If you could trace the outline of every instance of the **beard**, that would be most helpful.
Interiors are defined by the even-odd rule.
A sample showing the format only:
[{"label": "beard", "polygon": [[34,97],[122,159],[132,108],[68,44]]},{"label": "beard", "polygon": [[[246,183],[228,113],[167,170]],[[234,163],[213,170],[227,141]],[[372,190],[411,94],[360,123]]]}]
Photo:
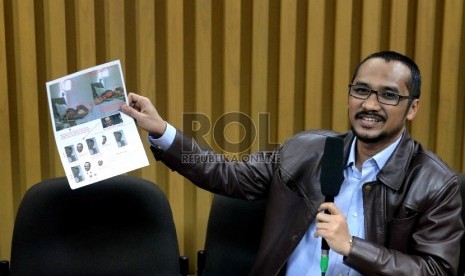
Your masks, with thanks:
[{"label": "beard", "polygon": [[[366,135],[361,134],[361,133],[356,131],[354,127],[351,124],[351,129],[357,138],[359,140],[367,144],[374,144],[379,142],[388,137],[390,135],[384,131],[379,134],[378,135],[373,137]],[[356,113],[355,116],[356,119],[365,116],[370,116],[376,118],[381,121],[386,122],[387,120],[386,116],[377,113],[364,110],[363,110]]]},{"label": "beard", "polygon": [[379,142],[387,138],[388,136],[389,135],[385,132],[383,132],[378,135],[374,137],[370,137],[366,135],[363,135],[356,131],[352,125],[351,128],[352,131],[355,135],[357,139],[365,143],[370,144],[374,144]]}]

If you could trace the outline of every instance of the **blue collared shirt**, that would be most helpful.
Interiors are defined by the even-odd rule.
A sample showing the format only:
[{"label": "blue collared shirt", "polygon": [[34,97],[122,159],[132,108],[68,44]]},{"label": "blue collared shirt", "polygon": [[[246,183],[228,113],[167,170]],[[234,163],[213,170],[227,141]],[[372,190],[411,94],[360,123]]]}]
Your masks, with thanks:
[{"label": "blue collared shirt", "polygon": [[[400,137],[396,142],[363,163],[361,172],[355,167],[355,152],[356,138],[352,143],[348,160],[344,170],[344,180],[338,195],[334,199],[336,205],[341,212],[345,214],[348,225],[350,235],[365,239],[362,189],[362,185],[367,182],[374,181],[377,175],[394,151],[400,141]],[[313,221],[303,238],[289,259],[287,269],[286,275],[297,276],[307,276],[320,275],[321,238],[315,238],[314,234],[316,230],[316,221]],[[325,275],[340,275],[357,276],[361,274],[347,266],[343,262],[343,256],[330,249],[328,270]]]}]

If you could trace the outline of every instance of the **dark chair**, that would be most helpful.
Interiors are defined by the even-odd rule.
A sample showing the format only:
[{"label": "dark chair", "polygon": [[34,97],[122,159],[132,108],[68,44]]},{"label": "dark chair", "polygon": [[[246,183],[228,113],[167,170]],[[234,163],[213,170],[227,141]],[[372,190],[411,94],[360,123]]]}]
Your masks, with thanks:
[{"label": "dark chair", "polygon": [[207,228],[206,241],[204,251],[198,251],[198,275],[208,276],[227,275],[235,276],[242,275],[248,275],[252,267],[258,248],[261,236],[265,214],[266,204],[266,200],[254,201],[248,201],[215,195],[212,204]]},{"label": "dark chair", "polygon": [[[458,275],[463,275],[465,276],[465,235],[463,235],[461,241],[461,249],[459,262],[459,266]],[[462,205],[462,214],[461,212],[462,218],[462,220],[465,224],[465,173],[461,173],[457,176],[459,176],[459,182],[461,187]]]},{"label": "dark chair", "polygon": [[44,181],[30,188],[24,196],[19,207],[14,226],[10,267],[10,275],[156,275],[181,275],[179,251],[175,228],[169,203],[163,192],[151,182],[130,176],[118,176],[71,191],[66,178],[57,178]]}]

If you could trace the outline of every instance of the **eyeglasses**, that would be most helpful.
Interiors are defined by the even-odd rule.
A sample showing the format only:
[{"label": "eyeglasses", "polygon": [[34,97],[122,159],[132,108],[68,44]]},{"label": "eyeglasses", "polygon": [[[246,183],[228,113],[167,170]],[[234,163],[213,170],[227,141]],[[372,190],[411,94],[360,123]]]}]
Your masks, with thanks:
[{"label": "eyeglasses", "polygon": [[369,98],[372,93],[376,93],[378,102],[386,105],[397,106],[401,100],[406,99],[413,99],[416,97],[408,96],[404,96],[400,95],[396,92],[394,92],[389,90],[383,89],[377,91],[369,88],[363,85],[349,84],[349,92],[350,96],[358,99],[365,100]]}]

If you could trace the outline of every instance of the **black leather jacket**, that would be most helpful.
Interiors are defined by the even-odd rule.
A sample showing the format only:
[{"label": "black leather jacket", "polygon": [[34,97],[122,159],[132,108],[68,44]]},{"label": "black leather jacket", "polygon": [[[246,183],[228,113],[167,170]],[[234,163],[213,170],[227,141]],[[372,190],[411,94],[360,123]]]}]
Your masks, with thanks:
[{"label": "black leather jacket", "polygon": [[[460,218],[461,200],[456,174],[436,156],[424,149],[405,132],[396,150],[379,173],[376,181],[363,184],[363,199],[366,239],[354,239],[351,253],[343,260],[347,265],[366,275],[456,275],[463,225]],[[316,216],[318,207],[323,201],[319,179],[325,137],[337,135],[344,138],[346,160],[354,137],[351,132],[342,135],[328,131],[308,131],[297,134],[273,152],[259,152],[249,157],[247,162],[228,162],[220,156],[201,148],[191,139],[184,136],[178,131],[173,145],[164,153],[158,148],[152,147],[155,158],[186,177],[198,186],[215,193],[252,200],[263,198],[268,198],[266,218],[259,250],[251,275],[277,275],[285,272],[286,262]]]}]

